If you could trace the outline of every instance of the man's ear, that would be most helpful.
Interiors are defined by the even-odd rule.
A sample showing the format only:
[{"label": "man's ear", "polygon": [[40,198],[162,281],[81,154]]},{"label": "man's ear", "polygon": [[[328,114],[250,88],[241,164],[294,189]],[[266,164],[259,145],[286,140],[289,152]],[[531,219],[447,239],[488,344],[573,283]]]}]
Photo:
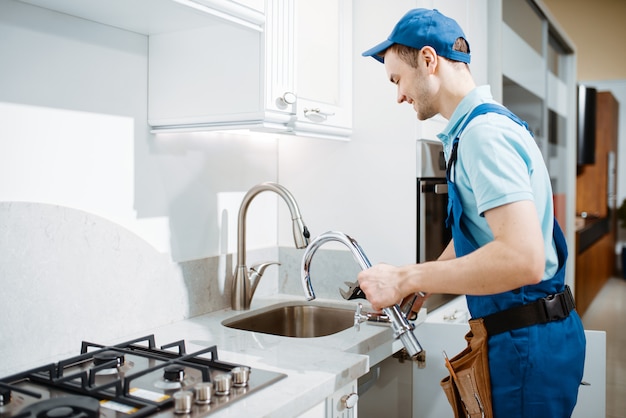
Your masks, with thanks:
[{"label": "man's ear", "polygon": [[432,73],[436,67],[438,63],[438,56],[436,52],[433,48],[429,46],[425,46],[419,51],[427,67]]}]

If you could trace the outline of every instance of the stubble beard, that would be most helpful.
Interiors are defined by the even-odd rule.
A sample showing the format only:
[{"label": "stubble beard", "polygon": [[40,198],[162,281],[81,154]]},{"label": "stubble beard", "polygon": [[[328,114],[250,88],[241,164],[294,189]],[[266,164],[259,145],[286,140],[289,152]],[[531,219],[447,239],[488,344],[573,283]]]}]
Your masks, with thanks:
[{"label": "stubble beard", "polygon": [[434,107],[431,98],[432,97],[431,93],[426,85],[421,85],[417,90],[417,99],[414,103],[413,107],[417,114],[417,120],[423,121],[431,118],[439,113]]}]

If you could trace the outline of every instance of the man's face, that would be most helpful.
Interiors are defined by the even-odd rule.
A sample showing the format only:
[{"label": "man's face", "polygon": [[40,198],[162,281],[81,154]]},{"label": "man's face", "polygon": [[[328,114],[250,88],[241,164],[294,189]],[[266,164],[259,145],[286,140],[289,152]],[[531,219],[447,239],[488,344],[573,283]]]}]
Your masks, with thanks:
[{"label": "man's face", "polygon": [[416,113],[419,120],[425,120],[430,118],[438,113],[433,107],[432,100],[433,96],[429,82],[429,73],[425,62],[421,54],[418,61],[418,68],[414,68],[401,59],[395,51],[389,49],[385,54],[384,59],[384,63],[387,74],[390,81],[397,86],[397,99],[398,103],[406,102],[412,105]]}]

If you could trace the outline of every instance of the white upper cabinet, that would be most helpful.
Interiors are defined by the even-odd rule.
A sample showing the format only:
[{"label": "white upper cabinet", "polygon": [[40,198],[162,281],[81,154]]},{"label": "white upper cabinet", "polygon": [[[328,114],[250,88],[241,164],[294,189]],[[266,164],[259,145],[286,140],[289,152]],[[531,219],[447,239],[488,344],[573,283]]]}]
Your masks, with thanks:
[{"label": "white upper cabinet", "polygon": [[347,140],[351,136],[352,120],[352,0],[21,0],[32,4],[148,36],[148,121],[153,133],[241,129]]},{"label": "white upper cabinet", "polygon": [[[348,0],[293,0],[293,56],[294,67],[293,88],[297,98],[294,104],[295,118],[293,126],[296,133],[338,137],[349,137],[351,133],[352,119],[352,2]],[[281,0],[272,0],[276,4],[283,4]],[[288,32],[283,30],[278,32],[283,36]],[[275,92],[280,94],[280,89]]]},{"label": "white upper cabinet", "polygon": [[351,133],[352,115],[351,53],[352,12],[350,0],[267,0],[264,7],[265,23],[263,31],[227,22],[211,26],[155,35],[150,38],[149,61],[149,122],[155,132],[245,129],[339,139],[348,139]]},{"label": "white upper cabinet", "polygon": [[[232,126],[241,128],[245,124],[247,128],[258,127],[269,118],[264,115],[262,103],[263,88],[259,75],[263,73],[262,48],[263,33],[257,30],[225,22],[216,22],[207,26],[153,35],[149,38],[148,101],[148,122],[156,131],[179,131],[216,129]],[[286,123],[288,116],[280,122]]]},{"label": "white upper cabinet", "polygon": [[262,28],[264,21],[263,8],[264,0],[20,0],[20,1],[85,19],[141,34],[150,35],[203,26],[207,25],[216,20],[224,20],[251,27]]}]

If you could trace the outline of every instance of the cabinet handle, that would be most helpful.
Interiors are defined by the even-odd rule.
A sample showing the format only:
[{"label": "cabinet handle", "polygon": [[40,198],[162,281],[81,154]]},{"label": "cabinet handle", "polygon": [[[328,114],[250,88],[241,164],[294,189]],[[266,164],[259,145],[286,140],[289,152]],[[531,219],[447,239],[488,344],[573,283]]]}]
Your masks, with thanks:
[{"label": "cabinet handle", "polygon": [[344,395],[341,399],[342,403],[344,404],[347,409],[352,409],[357,403],[359,398],[358,394],[353,392],[347,395]]},{"label": "cabinet handle", "polygon": [[310,120],[314,122],[323,122],[327,120],[328,116],[333,116],[335,112],[325,112],[318,108],[315,108],[311,109],[305,108],[304,111],[304,116]]},{"label": "cabinet handle", "polygon": [[291,92],[285,92],[282,96],[276,99],[276,102],[279,108],[283,109],[290,105],[294,104],[297,100],[297,97],[295,93]]}]

